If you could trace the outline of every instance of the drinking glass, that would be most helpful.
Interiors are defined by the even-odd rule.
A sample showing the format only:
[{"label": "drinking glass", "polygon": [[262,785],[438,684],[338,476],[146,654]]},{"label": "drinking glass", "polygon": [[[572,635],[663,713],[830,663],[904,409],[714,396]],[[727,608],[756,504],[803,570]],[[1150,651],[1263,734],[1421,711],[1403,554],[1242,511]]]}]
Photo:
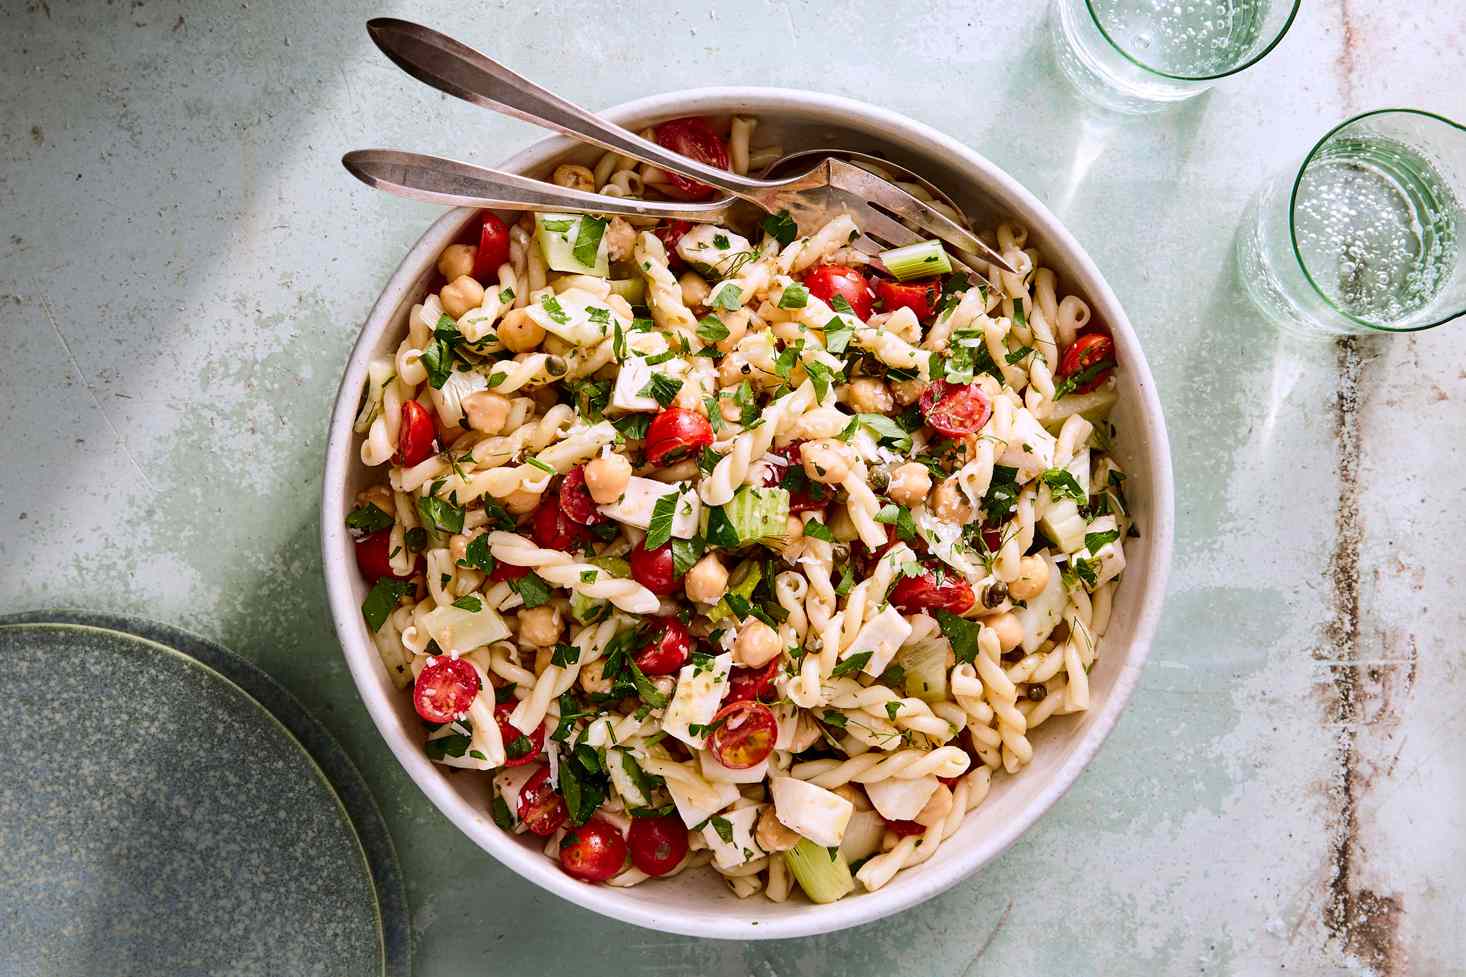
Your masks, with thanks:
[{"label": "drinking glass", "polygon": [[1264,185],[1250,206],[1238,238],[1238,268],[1244,287],[1263,311],[1291,332],[1313,335],[1414,331],[1434,327],[1466,313],[1466,264],[1459,260],[1459,238],[1466,225],[1461,199],[1466,192],[1466,127],[1438,115],[1414,109],[1383,109],[1350,118],[1325,135],[1304,158],[1299,168],[1276,176]]},{"label": "drinking glass", "polygon": [[1127,113],[1153,112],[1201,93],[1223,78],[1255,64],[1279,43],[1297,14],[1301,0],[1054,0],[1049,21],[1059,67],[1081,92],[1108,108]]}]

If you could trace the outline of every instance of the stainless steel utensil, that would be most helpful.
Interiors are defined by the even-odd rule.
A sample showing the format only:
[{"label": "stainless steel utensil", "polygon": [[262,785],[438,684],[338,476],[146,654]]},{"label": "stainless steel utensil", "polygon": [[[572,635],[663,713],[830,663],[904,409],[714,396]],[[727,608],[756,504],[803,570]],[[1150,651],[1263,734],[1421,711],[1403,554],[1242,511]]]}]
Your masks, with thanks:
[{"label": "stainless steel utensil", "polygon": [[838,159],[825,159],[805,174],[781,180],[761,180],[730,173],[680,155],[602,119],[539,86],[483,54],[428,27],[393,18],[377,18],[367,22],[371,38],[396,65],[424,83],[472,103],[557,131],[665,170],[701,182],[753,204],[770,213],[788,212],[802,234],[812,234],[839,213],[849,213],[863,230],[862,250],[899,247],[925,239],[903,221],[943,241],[968,261],[987,262],[1011,272],[1015,269],[976,236],[895,185]]}]

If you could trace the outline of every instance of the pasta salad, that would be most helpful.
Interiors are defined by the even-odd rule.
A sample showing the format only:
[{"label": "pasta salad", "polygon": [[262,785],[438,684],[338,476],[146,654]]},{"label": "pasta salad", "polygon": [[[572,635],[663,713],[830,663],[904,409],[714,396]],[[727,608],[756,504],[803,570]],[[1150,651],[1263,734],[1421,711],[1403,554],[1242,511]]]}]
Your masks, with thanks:
[{"label": "pasta salad", "polygon": [[[503,830],[544,838],[544,851],[575,879],[624,887],[706,865],[741,895],[786,900],[796,886],[816,903],[879,887],[937,854],[999,774],[1016,775],[1033,759],[1032,729],[1089,707],[1089,679],[1133,532],[1111,443],[1116,361],[1112,338],[1081,297],[1065,293],[1022,228],[1007,222],[982,235],[1015,269],[955,273],[937,241],[873,258],[852,246],[860,228],[846,215],[801,238],[786,214],[743,228],[539,213],[509,223],[485,211],[467,239],[442,251],[437,285],[411,312],[395,355],[372,362],[356,425],[362,462],[385,469],[346,518],[369,591],[361,610],[385,664],[424,722],[424,750],[435,763],[485,776],[487,813]],[[748,146],[755,120],[734,118],[725,135],[703,118],[665,122],[649,135],[678,151],[743,173],[780,153]],[[594,166],[561,165],[554,182],[624,196],[706,198],[712,189],[608,154]]]}]

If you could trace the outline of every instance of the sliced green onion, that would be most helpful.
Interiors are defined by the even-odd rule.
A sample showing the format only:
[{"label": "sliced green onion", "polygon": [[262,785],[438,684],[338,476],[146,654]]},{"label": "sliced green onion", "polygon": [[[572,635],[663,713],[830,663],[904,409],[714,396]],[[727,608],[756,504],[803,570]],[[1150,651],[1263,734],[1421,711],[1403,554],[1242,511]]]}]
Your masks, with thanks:
[{"label": "sliced green onion", "polygon": [[951,272],[952,266],[941,242],[937,240],[930,240],[884,252],[879,257],[891,274],[901,281],[934,276]]}]

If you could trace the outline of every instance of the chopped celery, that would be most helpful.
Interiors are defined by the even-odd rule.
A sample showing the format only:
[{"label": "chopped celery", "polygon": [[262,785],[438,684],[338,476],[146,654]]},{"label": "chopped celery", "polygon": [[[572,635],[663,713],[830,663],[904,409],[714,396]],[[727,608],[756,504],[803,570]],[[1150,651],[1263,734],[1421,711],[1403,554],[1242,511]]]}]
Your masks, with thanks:
[{"label": "chopped celery", "polygon": [[827,849],[816,844],[808,839],[801,838],[797,846],[783,853],[786,865],[810,900],[816,903],[833,903],[853,891],[854,883],[848,864],[842,854],[837,850],[833,854]]},{"label": "chopped celery", "polygon": [[1087,525],[1076,504],[1072,499],[1064,498],[1050,503],[1039,521],[1040,527],[1047,536],[1066,553],[1072,553],[1082,548]]},{"label": "chopped celery", "polygon": [[631,578],[631,572],[629,563],[624,557],[611,555],[602,555],[588,558],[585,562],[598,567],[613,577],[620,579]]},{"label": "chopped celery", "polygon": [[904,669],[904,686],[906,694],[930,702],[943,701],[947,696],[947,675],[946,660],[950,650],[950,644],[945,637],[938,633],[933,636],[903,648],[896,654],[895,663]]},{"label": "chopped celery", "polygon": [[640,277],[623,279],[614,279],[609,282],[612,293],[622,296],[629,304],[635,306],[645,304],[645,281]]},{"label": "chopped celery", "polygon": [[[759,560],[744,560],[734,571],[729,580],[728,593],[741,597],[746,601],[751,599],[752,594],[762,580],[762,567]],[[725,618],[733,617],[732,612],[725,599],[719,601],[707,614],[710,623],[716,625]]]},{"label": "chopped celery", "polygon": [[578,624],[587,625],[598,622],[604,618],[609,608],[609,602],[603,599],[590,598],[578,591],[572,591],[570,598],[570,612],[572,617]]},{"label": "chopped celery", "polygon": [[[572,214],[540,213],[535,215],[536,239],[550,270],[608,278],[609,272],[608,245],[603,233],[605,225],[597,219]],[[580,238],[582,234],[595,235],[595,249],[582,248]],[[592,239],[588,236],[584,244],[590,244]]]},{"label": "chopped celery", "polygon": [[940,240],[929,240],[880,253],[879,258],[893,276],[902,281],[949,273],[953,268]]},{"label": "chopped celery", "polygon": [[789,510],[789,495],[785,489],[743,486],[725,506],[710,508],[705,538],[711,546],[730,549],[749,544],[776,541],[784,536]]}]

